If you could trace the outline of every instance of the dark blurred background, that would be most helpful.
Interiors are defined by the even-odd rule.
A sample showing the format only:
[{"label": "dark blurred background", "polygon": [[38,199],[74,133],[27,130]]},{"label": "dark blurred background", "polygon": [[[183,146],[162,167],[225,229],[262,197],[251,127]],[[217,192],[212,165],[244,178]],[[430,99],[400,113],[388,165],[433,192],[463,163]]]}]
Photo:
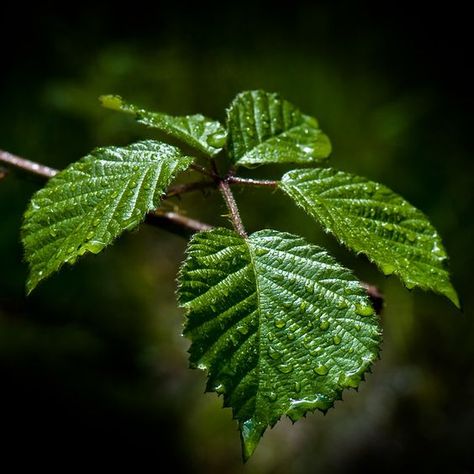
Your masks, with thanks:
[{"label": "dark blurred background", "polygon": [[[137,3],[125,7],[46,4],[36,8],[20,4],[2,13],[0,49],[0,148],[61,169],[97,145],[122,144],[151,135],[125,117],[99,108],[97,96],[115,92],[139,104],[174,114],[201,113],[223,120],[225,108],[238,91],[255,88],[277,91],[318,119],[334,143],[333,166],[384,182],[424,211],[439,230],[450,255],[453,280],[465,305],[462,314],[437,295],[405,290],[396,278],[384,278],[364,258],[351,255],[280,195],[248,190],[236,194],[249,231],[269,227],[300,233],[313,242],[325,245],[340,261],[354,268],[359,278],[379,286],[385,297],[383,356],[358,392],[348,392],[325,417],[318,412],[292,426],[286,419],[267,432],[251,461],[242,466],[237,427],[215,394],[204,394],[204,374],[187,369],[187,342],[179,335],[183,319],[175,301],[175,277],[186,243],[182,238],[146,226],[119,239],[115,246],[63,270],[25,298],[24,285],[27,272],[19,239],[22,211],[41,182],[16,173],[0,183],[0,362],[1,458],[12,458],[18,467],[31,460],[39,467],[71,467],[81,463],[114,467],[131,460],[139,473],[145,463],[155,470],[168,464],[174,472],[276,473],[440,472],[461,473],[474,472],[474,327],[472,315],[473,171],[470,16],[453,3],[439,12],[433,6],[419,15],[397,3],[378,11],[357,2],[300,3],[290,9],[272,3],[244,2],[173,6],[156,3],[152,10]],[[171,203],[191,215],[222,226],[224,209],[218,199],[195,196]],[[247,175],[281,174],[283,168],[256,169]]]}]

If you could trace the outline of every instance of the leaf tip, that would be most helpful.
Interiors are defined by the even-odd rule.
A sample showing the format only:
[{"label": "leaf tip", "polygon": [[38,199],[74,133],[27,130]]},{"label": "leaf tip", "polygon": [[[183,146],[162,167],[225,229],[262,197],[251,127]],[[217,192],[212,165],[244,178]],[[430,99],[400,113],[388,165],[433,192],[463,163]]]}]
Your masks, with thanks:
[{"label": "leaf tip", "polygon": [[243,461],[245,462],[251,457],[255,450],[265,430],[265,426],[260,422],[258,422],[253,419],[249,419],[241,424],[240,429],[241,435],[242,451]]},{"label": "leaf tip", "polygon": [[454,305],[458,310],[462,310],[462,306],[458,295],[456,291],[452,285],[449,285],[449,286],[444,293],[444,294]]},{"label": "leaf tip", "polygon": [[30,296],[33,291],[37,286],[40,280],[41,279],[37,277],[32,274],[33,275],[30,275],[26,282],[25,288],[26,296]]},{"label": "leaf tip", "polygon": [[99,100],[102,106],[109,109],[120,111],[124,105],[122,97],[119,95],[114,95],[110,94],[108,95],[103,95],[99,96]]}]

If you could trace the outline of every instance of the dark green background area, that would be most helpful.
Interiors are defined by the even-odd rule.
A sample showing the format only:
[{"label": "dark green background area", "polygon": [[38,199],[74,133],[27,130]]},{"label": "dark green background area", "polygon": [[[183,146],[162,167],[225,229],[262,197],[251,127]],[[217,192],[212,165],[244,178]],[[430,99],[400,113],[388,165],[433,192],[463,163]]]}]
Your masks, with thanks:
[{"label": "dark green background area", "polygon": [[[90,256],[45,282],[27,299],[23,293],[27,270],[19,241],[22,211],[41,181],[16,173],[0,183],[0,401],[3,457],[12,457],[18,465],[30,460],[42,467],[56,466],[65,454],[69,465],[96,460],[113,466],[129,461],[158,470],[167,462],[172,470],[197,473],[334,473],[426,471],[472,472],[474,461],[474,339],[472,279],[474,228],[473,216],[472,105],[468,14],[454,9],[417,16],[399,6],[388,14],[337,1],[290,8],[247,2],[219,7],[200,5],[187,10],[160,5],[147,12],[132,4],[123,11],[111,6],[88,7],[78,3],[70,14],[48,5],[34,11],[27,9],[3,15],[0,86],[0,148],[52,166],[63,167],[99,145],[124,144],[153,134],[120,115],[100,108],[96,97],[104,93],[118,93],[140,105],[175,114],[201,113],[223,120],[225,108],[239,90],[259,88],[278,92],[317,119],[333,141],[332,165],[387,184],[425,212],[442,235],[451,260],[452,277],[465,309],[461,314],[440,296],[405,289],[394,277],[384,278],[364,258],[351,255],[284,197],[267,191],[238,191],[236,195],[248,231],[269,227],[303,234],[309,241],[326,246],[338,260],[354,269],[359,278],[378,285],[386,297],[382,358],[357,393],[350,390],[325,417],[318,412],[292,426],[287,419],[268,431],[252,459],[243,467],[236,425],[215,394],[204,394],[204,374],[187,369],[187,343],[180,335],[183,318],[175,303],[175,277],[186,243],[181,238],[148,226],[127,234],[99,256]],[[226,225],[225,209],[218,198],[195,195],[166,204],[210,223]],[[283,167],[246,171],[247,176],[281,175]]]}]

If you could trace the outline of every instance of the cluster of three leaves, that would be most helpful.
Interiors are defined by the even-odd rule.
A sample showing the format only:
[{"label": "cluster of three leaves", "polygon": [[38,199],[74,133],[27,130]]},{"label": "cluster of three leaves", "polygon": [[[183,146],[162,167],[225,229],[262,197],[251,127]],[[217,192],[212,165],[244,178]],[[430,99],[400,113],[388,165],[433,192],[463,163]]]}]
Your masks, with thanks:
[{"label": "cluster of three leaves", "polygon": [[[258,232],[245,239],[225,228],[195,235],[190,244],[187,257],[180,274],[180,301],[189,312],[185,332],[192,340],[191,363],[209,371],[209,388],[223,394],[225,404],[232,407],[240,424],[245,458],[251,455],[267,425],[272,425],[285,413],[295,420],[309,410],[329,408],[344,387],[355,387],[377,354],[380,335],[376,318],[365,294],[349,271],[339,265],[321,249],[295,236],[268,230]],[[147,212],[157,207],[161,196],[175,175],[189,166],[193,160],[174,147],[156,141],[145,141],[123,148],[101,148],[67,168],[35,195],[25,216],[24,239],[27,259],[31,265],[30,290],[42,279],[87,251],[98,252],[122,232],[139,224]],[[279,187],[353,250],[364,253],[387,273],[397,273],[411,288],[415,285],[445,294],[457,305],[457,297],[449,281],[445,265],[446,256],[438,235],[423,214],[385,187],[362,178],[326,168],[291,171],[283,176]],[[278,162],[312,163],[326,158],[330,152],[330,143],[315,121],[275,94],[253,91],[238,95],[228,111],[228,137],[221,125],[202,116],[174,117],[141,110],[112,95],[103,98],[104,105],[134,114],[138,121],[181,139],[209,157],[215,156],[225,144],[233,163],[244,166]]]}]

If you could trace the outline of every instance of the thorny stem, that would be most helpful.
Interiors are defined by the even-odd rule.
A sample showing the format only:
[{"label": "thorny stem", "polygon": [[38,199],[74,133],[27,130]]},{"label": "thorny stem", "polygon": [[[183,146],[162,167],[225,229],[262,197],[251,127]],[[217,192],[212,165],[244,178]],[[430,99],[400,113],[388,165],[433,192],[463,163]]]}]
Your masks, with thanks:
[{"label": "thorny stem", "polygon": [[[257,180],[237,177],[232,175],[222,178],[214,171],[210,171],[198,165],[192,164],[191,168],[213,179],[213,182],[207,181],[182,184],[169,188],[166,197],[178,196],[184,193],[212,187],[219,187],[230,212],[233,224],[239,234],[245,238],[247,235],[243,226],[237,206],[229,184],[239,185],[276,187],[279,182],[268,180]],[[188,237],[194,233],[212,229],[212,225],[176,213],[158,209],[147,214],[146,222],[164,229],[181,236]],[[0,149],[0,164],[19,169],[46,178],[51,178],[60,171],[20,157]],[[361,282],[371,300],[377,314],[381,314],[384,299],[377,287]],[[8,170],[0,165],[0,181],[7,176]],[[217,170],[214,163],[214,170]]]},{"label": "thorny stem", "polygon": [[234,197],[229,185],[226,179],[221,179],[218,183],[219,188],[229,211],[233,226],[239,235],[245,238],[247,237],[247,235],[241,219],[237,204]]},{"label": "thorny stem", "polygon": [[58,170],[37,163],[17,156],[5,151],[0,150],[0,162],[13,167],[47,178],[50,178],[54,176],[58,173]]},{"label": "thorny stem", "polygon": [[275,188],[278,184],[278,181],[272,180],[259,180],[247,178],[243,178],[236,176],[231,175],[227,177],[227,182],[230,184],[242,185],[246,186],[269,187]]},{"label": "thorny stem", "polygon": [[217,173],[213,170],[214,171],[211,171],[197,164],[193,164],[195,163],[191,164],[189,168],[199,173],[212,178],[214,179],[218,177]]},{"label": "thorny stem", "polygon": [[209,188],[215,187],[216,185],[214,181],[198,181],[195,182],[180,184],[173,186],[168,189],[166,193],[165,198],[169,198],[175,196],[179,196],[182,194],[190,192],[197,190],[201,190]]},{"label": "thorny stem", "polygon": [[174,212],[163,211],[158,209],[147,214],[146,221],[149,224],[157,226],[184,237],[188,237],[196,232],[211,230],[212,226],[203,222],[190,218]]}]

